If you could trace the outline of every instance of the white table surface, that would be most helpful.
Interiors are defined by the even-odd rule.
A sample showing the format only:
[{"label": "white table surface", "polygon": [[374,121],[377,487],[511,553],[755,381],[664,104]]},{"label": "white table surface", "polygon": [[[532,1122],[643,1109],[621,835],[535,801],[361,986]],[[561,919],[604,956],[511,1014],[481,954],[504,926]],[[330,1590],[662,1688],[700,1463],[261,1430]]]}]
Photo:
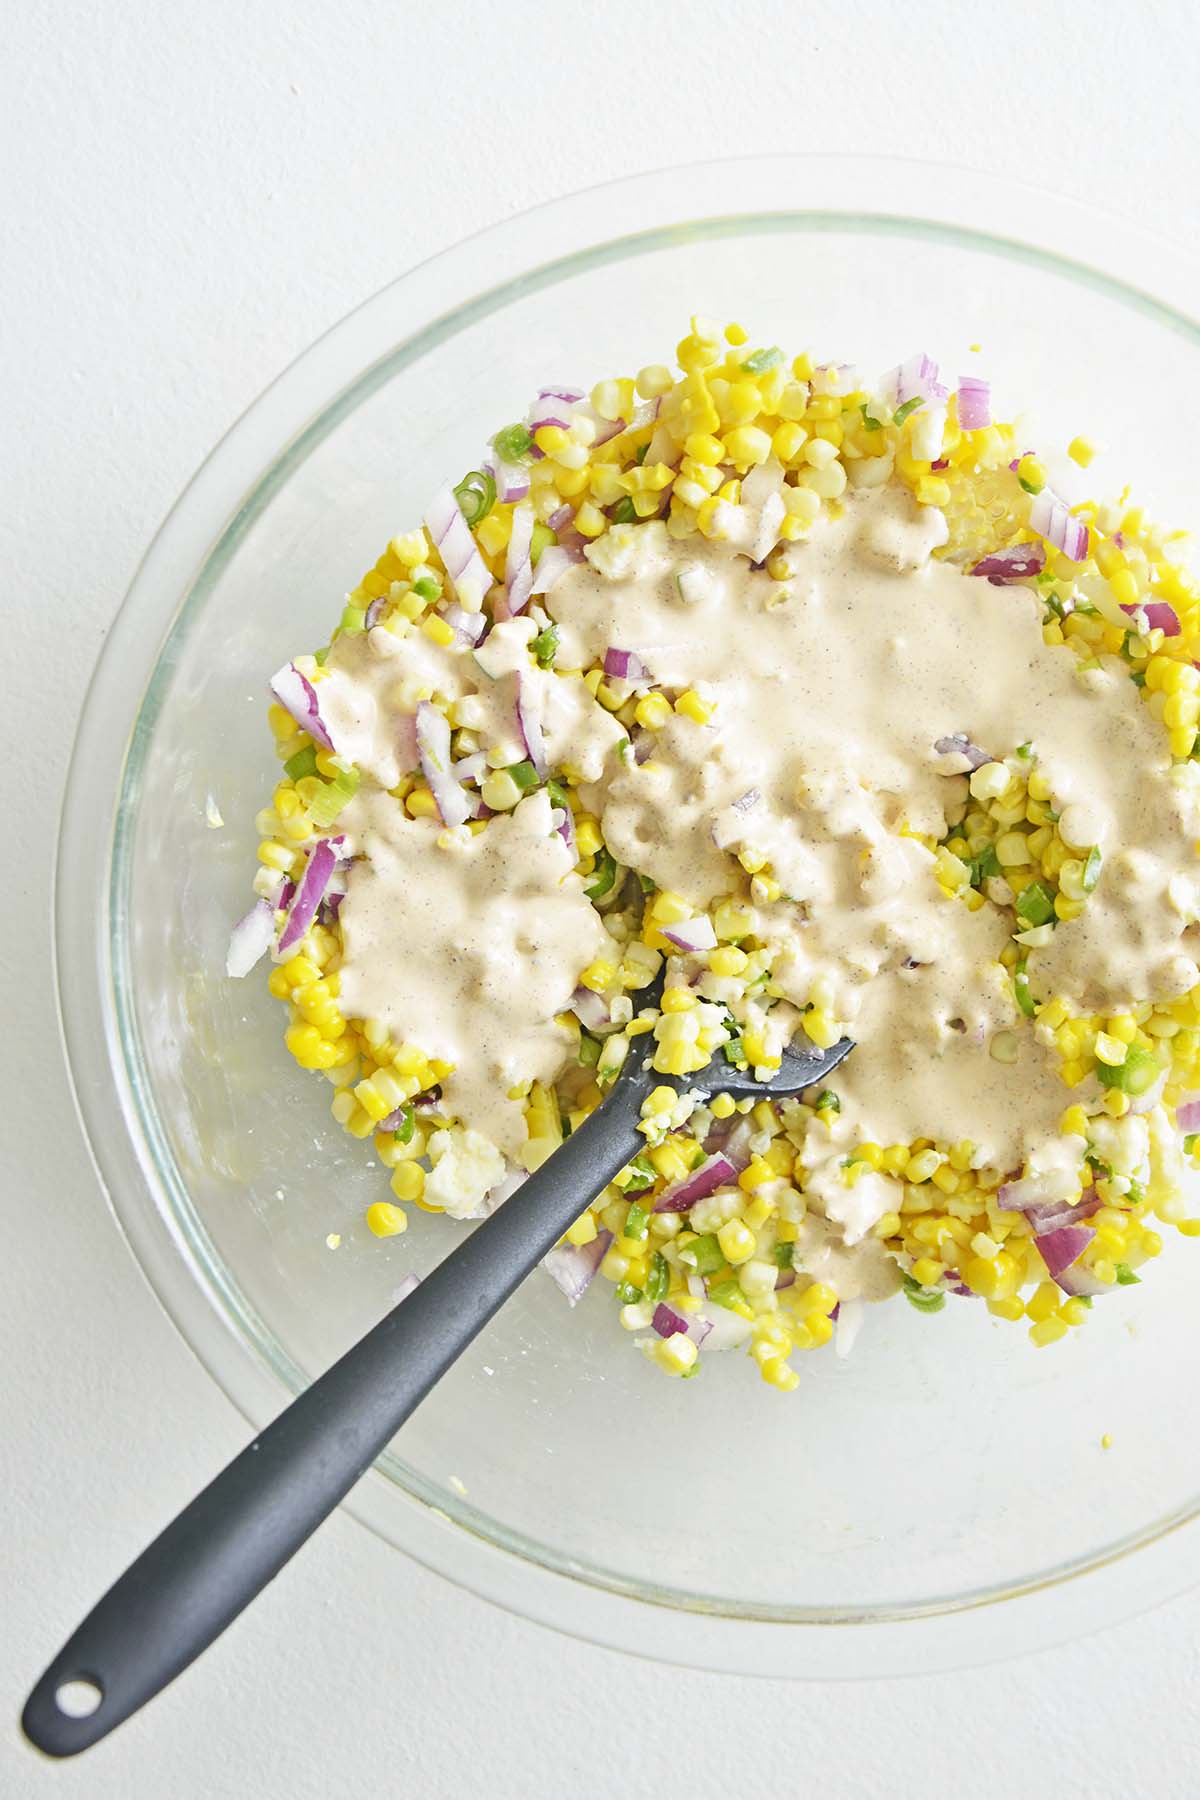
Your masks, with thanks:
[{"label": "white table surface", "polygon": [[1029,177],[1195,238],[1200,32],[1190,0],[1159,0],[1141,25],[1119,0],[885,7],[880,0],[758,0],[725,48],[735,7],[710,2],[390,5],[387,0],[27,1],[9,17],[0,83],[4,321],[0,333],[0,561],[4,586],[7,860],[0,1050],[5,1066],[0,1432],[0,1795],[3,1799],[308,1800],[360,1793],[529,1799],[793,1793],[797,1781],[827,1796],[1188,1796],[1200,1791],[1197,1692],[1200,1594],[1074,1646],[961,1677],[821,1687],[684,1674],[569,1641],[477,1602],[338,1517],[204,1661],[115,1738],[75,1764],[52,1767],[25,1749],[14,1725],[26,1685],[101,1588],[243,1439],[245,1428],[154,1303],[105,1209],[68,1096],[51,997],[47,894],[59,795],[75,716],[94,657],[146,541],[199,460],[255,394],[323,329],[405,267],[496,217],[601,177],[727,151],[846,148],[940,158]]}]

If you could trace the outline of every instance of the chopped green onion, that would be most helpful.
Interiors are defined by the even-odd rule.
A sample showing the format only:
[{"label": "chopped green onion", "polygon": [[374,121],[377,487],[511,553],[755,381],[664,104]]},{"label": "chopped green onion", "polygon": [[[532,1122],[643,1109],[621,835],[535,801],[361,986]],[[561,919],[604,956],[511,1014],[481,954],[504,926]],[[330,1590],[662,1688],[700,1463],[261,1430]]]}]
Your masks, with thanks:
[{"label": "chopped green onion", "polygon": [[1130,673],[1130,681],[1138,688],[1144,688],[1146,681],[1145,671],[1135,670]]},{"label": "chopped green onion", "polygon": [[623,1235],[631,1239],[641,1239],[647,1235],[649,1211],[636,1200],[630,1203],[623,1230]]},{"label": "chopped green onion", "polygon": [[774,1259],[777,1267],[782,1270],[787,1270],[794,1266],[795,1243],[791,1242],[783,1242],[775,1244]]},{"label": "chopped green onion", "polygon": [[745,1051],[743,1041],[740,1036],[732,1036],[722,1047],[723,1052],[726,1062],[735,1066],[745,1066],[748,1060]]},{"label": "chopped green onion", "polygon": [[412,1141],[415,1127],[415,1107],[409,1103],[402,1108],[401,1124],[393,1133],[396,1142],[406,1145]]},{"label": "chopped green onion", "polygon": [[646,1300],[656,1304],[665,1299],[669,1286],[670,1272],[668,1263],[659,1251],[655,1251],[652,1256],[649,1273],[646,1282],[644,1291]]},{"label": "chopped green onion", "polygon": [[1101,870],[1102,860],[1102,854],[1098,846],[1092,846],[1089,850],[1085,861],[1081,879],[1081,884],[1085,893],[1089,893],[1094,890],[1098,882]]},{"label": "chopped green onion", "polygon": [[331,779],[322,784],[322,791],[307,803],[307,809],[312,822],[320,829],[331,825],[358,790],[361,777],[356,767],[348,770],[341,770]]},{"label": "chopped green onion", "polygon": [[1049,889],[1040,881],[1035,881],[1025,888],[1016,900],[1015,911],[1018,918],[1027,926],[1036,928],[1055,919],[1054,898]]},{"label": "chopped green onion", "polygon": [[602,846],[596,856],[595,879],[584,891],[588,898],[597,900],[606,896],[613,889],[617,864],[606,846]]},{"label": "chopped green onion", "polygon": [[882,430],[882,422],[871,414],[869,410],[870,402],[863,402],[859,408],[865,429],[872,432]]},{"label": "chopped green onion", "polygon": [[643,1290],[627,1280],[622,1280],[616,1287],[616,1297],[621,1305],[638,1304],[643,1298]]},{"label": "chopped green onion", "polygon": [[969,862],[970,885],[975,888],[981,887],[983,880],[1001,875],[1001,867],[994,846],[989,844],[981,854]]},{"label": "chopped green onion", "polygon": [[1183,1141],[1183,1150],[1185,1155],[1191,1156],[1194,1151],[1197,1139],[1200,1134],[1194,1133],[1189,1133],[1184,1136]]},{"label": "chopped green onion", "polygon": [[440,597],[442,589],[440,581],[434,575],[428,575],[420,578],[412,584],[412,590],[419,598],[428,602],[436,601]]},{"label": "chopped green onion", "polygon": [[1123,1262],[1116,1264],[1116,1279],[1118,1285],[1140,1285],[1140,1277],[1135,1274],[1128,1263]]},{"label": "chopped green onion", "polygon": [[1032,741],[1026,741],[1018,747],[1015,753],[1019,758],[1028,759],[1032,756]]},{"label": "chopped green onion", "polygon": [[638,880],[643,894],[647,895],[657,891],[657,885],[651,878],[638,872]]},{"label": "chopped green onion", "polygon": [[506,772],[518,788],[524,793],[536,788],[539,784],[539,778],[532,761],[524,760],[518,763],[507,767]]},{"label": "chopped green onion", "polygon": [[1027,972],[1027,959],[1021,959],[1014,970],[1013,983],[1016,1000],[1021,1011],[1027,1017],[1032,1018],[1036,1016],[1036,1002],[1030,990]]},{"label": "chopped green onion", "polygon": [[689,1169],[693,1171],[701,1166],[707,1159],[708,1152],[704,1149],[703,1145],[697,1145],[690,1155],[689,1162]]},{"label": "chopped green onion", "polygon": [[1132,1205],[1142,1204],[1145,1199],[1145,1191],[1143,1185],[1136,1181],[1130,1181],[1126,1197]]},{"label": "chopped green onion", "polygon": [[549,778],[546,784],[547,793],[553,807],[561,809],[568,809],[569,805],[568,797],[565,788],[555,778]]},{"label": "chopped green onion", "polygon": [[644,444],[639,446],[635,454],[635,463],[639,466],[644,465],[649,448],[649,440]]},{"label": "chopped green onion", "polygon": [[474,529],[491,511],[496,502],[496,486],[494,477],[489,470],[471,470],[453,490],[467,524]]},{"label": "chopped green onion", "polygon": [[551,623],[533,639],[530,646],[537,662],[543,669],[553,666],[559,643],[559,634],[557,626]]},{"label": "chopped green onion", "polygon": [[1101,1085],[1119,1090],[1134,1096],[1142,1095],[1154,1084],[1160,1073],[1160,1065],[1151,1051],[1136,1044],[1129,1044],[1123,1063],[1115,1067],[1097,1061],[1096,1073]]},{"label": "chopped green onion", "polygon": [[1109,1164],[1089,1150],[1086,1154],[1085,1159],[1096,1177],[1103,1179],[1109,1179],[1112,1175],[1112,1170]]},{"label": "chopped green onion", "polygon": [[637,1186],[643,1188],[653,1184],[657,1177],[657,1172],[646,1154],[638,1154],[621,1174],[627,1178],[623,1180],[619,1176],[616,1185],[627,1191],[630,1187]]},{"label": "chopped green onion", "polygon": [[512,424],[497,432],[491,441],[499,457],[506,462],[515,462],[527,456],[533,444],[532,435],[524,424]]},{"label": "chopped green onion", "polygon": [[823,1089],[818,1095],[815,1102],[815,1107],[818,1112],[827,1110],[836,1114],[841,1112],[841,1104],[839,1096],[831,1089]]},{"label": "chopped green onion", "polygon": [[906,1298],[913,1307],[920,1312],[930,1314],[940,1312],[946,1304],[946,1296],[943,1290],[925,1288],[909,1275],[903,1277],[903,1290]]},{"label": "chopped green onion", "polygon": [[578,1052],[578,1060],[583,1067],[593,1067],[598,1064],[602,1047],[600,1040],[585,1031],[581,1031],[580,1042]]},{"label": "chopped green onion", "polygon": [[924,404],[923,397],[914,396],[897,408],[893,416],[894,424],[901,425],[907,417]]},{"label": "chopped green onion", "polygon": [[708,1299],[715,1304],[728,1309],[738,1309],[744,1300],[744,1295],[736,1278],[729,1278],[714,1285],[708,1291]]},{"label": "chopped green onion", "polygon": [[309,744],[289,758],[284,765],[285,772],[293,782],[317,774],[316,755],[315,745]]},{"label": "chopped green onion", "polygon": [[712,1274],[724,1265],[726,1260],[715,1234],[702,1234],[679,1251],[680,1260],[702,1275]]},{"label": "chopped green onion", "polygon": [[756,350],[741,362],[741,369],[749,374],[759,374],[780,365],[784,360],[782,351],[777,345],[770,348]]},{"label": "chopped green onion", "polygon": [[364,628],[366,614],[365,609],[351,605],[346,605],[340,618],[340,630],[349,633],[361,632]]},{"label": "chopped green onion", "polygon": [[624,496],[614,504],[609,515],[612,522],[619,524],[630,524],[636,522],[637,515],[633,500],[630,496]]},{"label": "chopped green onion", "polygon": [[547,526],[540,522],[535,522],[532,532],[530,550],[531,566],[536,567],[544,549],[557,542],[556,534]]},{"label": "chopped green onion", "polygon": [[1032,496],[1036,496],[1042,492],[1042,484],[1029,483],[1024,477],[1018,476],[1019,484],[1026,493]]}]

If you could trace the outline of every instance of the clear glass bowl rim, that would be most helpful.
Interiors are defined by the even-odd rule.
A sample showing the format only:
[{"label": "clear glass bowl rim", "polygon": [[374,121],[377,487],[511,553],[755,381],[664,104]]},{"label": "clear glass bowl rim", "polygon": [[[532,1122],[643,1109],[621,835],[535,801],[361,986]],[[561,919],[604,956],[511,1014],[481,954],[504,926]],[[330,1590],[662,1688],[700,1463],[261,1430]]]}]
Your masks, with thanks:
[{"label": "clear glass bowl rim", "polygon": [[[100,1181],[120,1227],[154,1293],[203,1365],[256,1428],[277,1412],[290,1375],[283,1359],[248,1341],[246,1313],[203,1252],[203,1234],[173,1184],[131,1036],[122,927],[126,784],[147,741],[175,633],[205,578],[311,447],[390,373],[471,318],[484,317],[522,282],[549,283],[590,264],[657,247],[678,232],[726,236],[770,229],[857,229],[941,238],[1052,267],[1154,317],[1200,346],[1200,268],[1179,246],[1081,203],[971,170],[891,158],[792,155],[735,159],[632,176],[518,214],[448,249],[396,280],[317,340],[255,401],[203,464],[155,536],[105,643],[81,715],[64,797],[55,883],[55,990],[75,1101]],[[867,1677],[962,1666],[1072,1637],[1156,1604],[1200,1580],[1200,1505],[1038,1581],[889,1615],[841,1618],[717,1611],[673,1592],[635,1589],[609,1573],[553,1564],[531,1542],[501,1543],[481,1533],[469,1508],[451,1519],[452,1497],[420,1494],[376,1470],[346,1500],[349,1512],[429,1567],[514,1611],[611,1647],[739,1673]],[[670,1629],[656,1650],[655,1615],[678,1618],[686,1610],[686,1632]],[[101,897],[91,916],[70,898],[90,892]],[[132,677],[142,697],[132,725],[127,701]],[[173,617],[161,617],[162,592],[180,597]],[[118,799],[110,813],[94,802],[97,786]],[[795,193],[819,192],[820,206],[797,208]],[[693,218],[692,196],[704,194],[704,218]],[[645,222],[636,234],[621,229],[631,216]],[[114,1132],[113,1089],[124,1130]],[[1121,277],[1136,268],[1137,288]]]}]

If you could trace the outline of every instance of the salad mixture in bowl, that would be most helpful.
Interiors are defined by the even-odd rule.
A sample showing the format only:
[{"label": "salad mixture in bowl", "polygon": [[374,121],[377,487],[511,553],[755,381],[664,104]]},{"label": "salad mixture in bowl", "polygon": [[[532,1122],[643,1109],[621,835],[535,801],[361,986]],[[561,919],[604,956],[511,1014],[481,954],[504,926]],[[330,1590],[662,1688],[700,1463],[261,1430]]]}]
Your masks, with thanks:
[{"label": "salad mixture in bowl", "polygon": [[[522,422],[497,431],[479,468],[432,498],[423,525],[397,535],[348,598],[330,642],[277,671],[269,717],[284,775],[262,815],[255,905],[232,933],[228,973],[245,976],[268,951],[292,1055],[331,1082],[333,1114],[391,1173],[366,1221],[379,1238],[403,1232],[409,1205],[464,1221],[487,1214],[597,1106],[640,1035],[665,1077],[644,1108],[645,1148],[575,1224],[546,1266],[572,1302],[601,1274],[636,1345],[671,1374],[694,1376],[709,1351],[743,1344],[771,1386],[796,1387],[793,1352],[852,1340],[865,1303],[901,1294],[922,1312],[971,1302],[1050,1345],[1161,1251],[1163,1222],[1195,1236],[1178,1185],[1200,1123],[1199,869],[1200,592],[1179,564],[1173,538],[1128,501],[1067,505],[975,375],[949,390],[924,354],[867,383],[851,367],[749,346],[744,330],[695,318],[671,370],[540,391]],[[716,1059],[767,1078],[789,1043],[827,1047],[846,1035],[858,1046],[826,1086],[784,1102],[689,1095],[685,1077]]]}]

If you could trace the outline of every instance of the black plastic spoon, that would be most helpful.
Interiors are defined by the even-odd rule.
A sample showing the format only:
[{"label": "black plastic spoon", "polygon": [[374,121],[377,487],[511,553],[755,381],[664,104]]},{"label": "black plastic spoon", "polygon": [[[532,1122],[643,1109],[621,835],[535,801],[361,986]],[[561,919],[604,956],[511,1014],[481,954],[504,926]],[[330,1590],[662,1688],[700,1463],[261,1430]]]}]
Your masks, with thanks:
[{"label": "black plastic spoon", "polygon": [[286,1563],[374,1461],[420,1402],[596,1195],[646,1144],[638,1128],[644,1098],[661,1083],[708,1097],[718,1092],[760,1097],[798,1094],[826,1077],[855,1046],[848,1040],[809,1055],[786,1051],[780,1070],[765,1083],[722,1062],[681,1078],[666,1077],[650,1068],[653,1039],[636,1038],[624,1068],[603,1103],[542,1167],[358,1343],[289,1406],[192,1501],[112,1586],[49,1665],[29,1696],[21,1720],[27,1739],[50,1756],[67,1757],[94,1745],[155,1695],[212,1643]]}]

